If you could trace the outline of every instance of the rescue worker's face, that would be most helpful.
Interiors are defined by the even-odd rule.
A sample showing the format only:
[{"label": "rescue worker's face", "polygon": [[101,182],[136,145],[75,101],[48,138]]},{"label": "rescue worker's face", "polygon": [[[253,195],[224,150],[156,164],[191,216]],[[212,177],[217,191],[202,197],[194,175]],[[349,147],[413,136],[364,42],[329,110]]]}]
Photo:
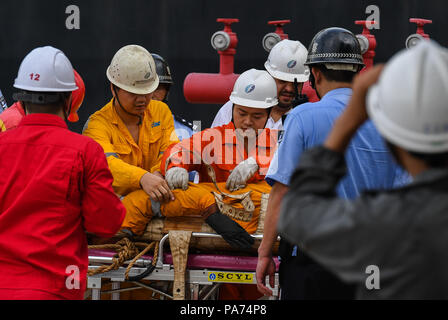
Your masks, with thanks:
[{"label": "rescue worker's face", "polygon": [[145,94],[146,95],[135,94],[122,89],[116,87],[115,93],[112,88],[112,93],[114,97],[118,98],[123,108],[128,112],[132,114],[139,115],[143,115],[149,103],[153,96],[153,93]]},{"label": "rescue worker's face", "polygon": [[[294,86],[294,82],[289,82],[282,80],[274,78],[275,81],[277,86],[277,93],[279,104],[278,102],[278,107],[283,108],[292,108],[291,104],[295,94]],[[299,94],[301,92],[303,85],[303,83],[298,83],[297,89],[298,87],[298,89]]]},{"label": "rescue worker's face", "polygon": [[248,129],[253,129],[257,132],[260,129],[264,129],[266,123],[269,115],[269,109],[256,108],[252,108],[234,104],[233,111],[233,121],[236,129],[241,129],[244,131]]},{"label": "rescue worker's face", "polygon": [[168,89],[166,85],[160,84],[156,90],[155,90],[153,94],[153,98],[152,99],[159,101],[164,101],[168,93]]}]

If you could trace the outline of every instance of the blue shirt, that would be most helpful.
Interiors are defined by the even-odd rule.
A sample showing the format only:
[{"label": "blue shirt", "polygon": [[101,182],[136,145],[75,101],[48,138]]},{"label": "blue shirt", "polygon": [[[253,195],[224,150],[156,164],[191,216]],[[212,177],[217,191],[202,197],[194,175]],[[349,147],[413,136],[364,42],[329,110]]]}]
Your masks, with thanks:
[{"label": "blue shirt", "polygon": [[184,139],[188,139],[193,133],[193,129],[186,125],[176,119],[174,115],[173,114],[174,125],[176,134],[181,142]]},{"label": "blue shirt", "polygon": [[[314,146],[323,144],[332,128],[335,121],[344,110],[353,92],[350,88],[340,88],[328,92],[319,102],[302,104],[291,111],[287,117],[284,127],[284,133],[277,151],[272,160],[266,179],[270,185],[279,182],[285,185],[289,185],[290,178],[297,166],[302,152]],[[385,145],[384,141],[371,121],[367,121],[357,132],[351,141],[345,154],[348,169],[348,173],[337,186],[337,192],[340,197],[352,199],[358,196],[362,191],[372,189],[389,189],[400,184],[404,184],[408,180],[403,178],[404,172],[394,161]]]},{"label": "blue shirt", "polygon": [[[194,132],[195,134],[194,130],[190,127],[181,122],[176,119],[176,116],[173,115],[174,125],[176,134],[178,137],[179,141],[182,141],[183,139],[187,139],[191,137]],[[189,172],[189,181],[194,182],[195,182],[197,173],[196,171],[191,171],[193,172]]]}]

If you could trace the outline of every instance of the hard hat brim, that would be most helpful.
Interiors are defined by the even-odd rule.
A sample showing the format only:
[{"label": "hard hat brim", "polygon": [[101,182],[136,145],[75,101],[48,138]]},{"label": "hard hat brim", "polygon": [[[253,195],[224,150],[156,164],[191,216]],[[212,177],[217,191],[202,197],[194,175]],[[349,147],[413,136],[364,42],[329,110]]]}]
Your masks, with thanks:
[{"label": "hard hat brim", "polygon": [[39,88],[32,86],[20,85],[14,84],[13,87],[19,89],[34,92],[70,92],[80,89],[76,86],[69,86],[66,88],[51,88],[39,87]]},{"label": "hard hat brim", "polygon": [[273,78],[289,82],[294,82],[295,77],[296,78],[298,83],[299,82],[305,82],[309,80],[309,75],[299,74],[295,74],[278,71],[274,70],[269,66],[268,62],[265,62],[264,67],[265,65],[265,68]]},{"label": "hard hat brim", "polygon": [[126,85],[120,83],[113,78],[110,74],[110,67],[107,68],[106,75],[107,77],[110,82],[119,88],[131,93],[142,95],[144,95],[152,93],[156,90],[159,85],[159,80],[158,76],[156,76],[155,81],[149,86],[144,86],[138,87]]},{"label": "hard hat brim", "polygon": [[348,60],[350,59],[340,60],[334,59],[328,58],[330,59],[325,59],[311,60],[304,63],[304,65],[309,66],[315,65],[318,64],[337,63],[340,64],[349,64],[358,65],[364,67],[365,67],[365,64],[357,60]]},{"label": "hard hat brim", "polygon": [[253,108],[266,109],[274,106],[278,104],[278,99],[273,100],[271,103],[261,102],[263,101],[257,101],[246,99],[239,97],[235,97],[231,95],[229,99],[232,103],[247,107]]}]

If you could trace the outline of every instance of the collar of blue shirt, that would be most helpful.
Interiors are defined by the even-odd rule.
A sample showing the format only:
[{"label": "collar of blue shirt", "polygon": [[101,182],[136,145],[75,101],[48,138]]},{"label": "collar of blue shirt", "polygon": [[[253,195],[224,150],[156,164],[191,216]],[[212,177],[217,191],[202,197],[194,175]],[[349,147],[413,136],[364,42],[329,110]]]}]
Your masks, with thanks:
[{"label": "collar of blue shirt", "polygon": [[339,88],[332,90],[328,92],[322,97],[321,101],[325,99],[327,99],[333,96],[338,95],[346,95],[351,96],[352,94],[352,89],[350,88]]}]

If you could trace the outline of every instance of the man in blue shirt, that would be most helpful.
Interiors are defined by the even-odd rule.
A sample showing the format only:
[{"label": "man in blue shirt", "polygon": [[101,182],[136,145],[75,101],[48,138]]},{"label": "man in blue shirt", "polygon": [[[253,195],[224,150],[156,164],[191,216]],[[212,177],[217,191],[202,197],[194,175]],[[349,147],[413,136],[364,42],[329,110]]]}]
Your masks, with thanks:
[{"label": "man in blue shirt", "polygon": [[[315,36],[310,45],[306,64],[311,68],[310,82],[321,100],[315,103],[304,104],[290,112],[285,122],[285,132],[277,152],[272,161],[266,179],[273,187],[269,199],[265,220],[264,238],[258,250],[257,285],[260,292],[270,295],[272,291],[265,286],[265,277],[269,274],[269,281],[272,288],[275,268],[272,258],[272,248],[277,236],[277,224],[282,198],[288,190],[289,180],[297,165],[302,152],[324,142],[335,121],[344,110],[352,94],[351,82],[355,74],[364,66],[358,41],[351,31],[340,28],[329,28],[321,31]],[[363,190],[377,188],[391,188],[401,175],[401,171],[393,161],[383,141],[371,122],[367,122],[358,132],[345,154],[349,170],[347,175],[337,187],[338,195],[343,198],[354,198]],[[279,253],[281,258],[280,271],[281,299],[350,299],[354,297],[354,288],[345,284],[302,252],[297,252],[297,248],[290,245],[282,239],[280,244]]]}]

